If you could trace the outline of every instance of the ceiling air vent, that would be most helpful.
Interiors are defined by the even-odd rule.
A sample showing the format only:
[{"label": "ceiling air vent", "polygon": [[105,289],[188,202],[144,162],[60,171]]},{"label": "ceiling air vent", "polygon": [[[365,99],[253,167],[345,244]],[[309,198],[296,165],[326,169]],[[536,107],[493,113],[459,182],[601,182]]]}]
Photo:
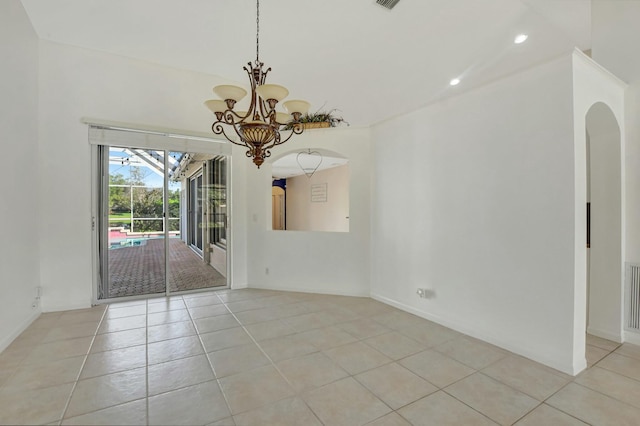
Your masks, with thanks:
[{"label": "ceiling air vent", "polygon": [[390,10],[400,1],[398,0],[376,0],[376,3]]}]

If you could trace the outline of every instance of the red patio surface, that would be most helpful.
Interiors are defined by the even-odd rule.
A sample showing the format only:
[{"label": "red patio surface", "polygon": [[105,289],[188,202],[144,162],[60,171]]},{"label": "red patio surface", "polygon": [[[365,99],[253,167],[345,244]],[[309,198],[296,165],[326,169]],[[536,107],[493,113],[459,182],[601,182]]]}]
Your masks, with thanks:
[{"label": "red patio surface", "polygon": [[[164,239],[148,239],[144,245],[109,250],[108,254],[109,262],[109,294],[107,298],[148,294],[165,292],[164,282],[165,272],[164,249]],[[207,264],[181,240],[172,238],[169,242],[169,287],[171,292],[226,286],[226,278],[211,266]]]}]

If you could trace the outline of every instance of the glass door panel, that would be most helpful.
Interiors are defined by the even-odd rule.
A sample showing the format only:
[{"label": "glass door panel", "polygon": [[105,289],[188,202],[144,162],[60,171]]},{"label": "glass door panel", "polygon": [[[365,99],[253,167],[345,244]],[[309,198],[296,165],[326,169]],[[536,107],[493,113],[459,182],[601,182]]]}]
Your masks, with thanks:
[{"label": "glass door panel", "polygon": [[102,298],[109,298],[159,293],[165,293],[165,255],[163,206],[164,202],[164,158],[156,152],[122,147],[110,147],[108,153],[108,199],[106,203],[107,231],[106,267],[103,274]]},{"label": "glass door panel", "polygon": [[192,248],[200,254],[202,254],[203,246],[203,201],[202,197],[203,193],[203,176],[201,172],[200,174],[189,179],[189,190],[188,194],[189,198],[189,216],[188,220],[189,232],[189,243]]},{"label": "glass door panel", "polygon": [[[218,199],[221,193],[214,190],[212,172],[221,173],[219,165],[214,160],[206,159],[207,155],[195,153],[185,153],[184,157],[192,159],[188,167],[184,161],[183,166],[174,171],[169,180],[169,193],[172,193],[172,184],[183,196],[185,207],[183,211],[185,220],[181,222],[187,234],[181,239],[170,238],[168,257],[169,261],[168,283],[170,292],[187,291],[215,287],[227,286],[226,271],[226,246],[214,246],[214,238],[226,240],[225,228],[226,224],[226,210],[221,219],[220,208],[226,209],[226,189],[221,203]],[[218,226],[223,226],[223,231],[214,232]]]},{"label": "glass door panel", "polygon": [[208,218],[207,231],[207,241],[209,248],[209,262],[219,274],[215,280],[214,285],[221,285],[226,280],[227,272],[227,227],[228,225],[227,192],[228,170],[226,157],[220,156],[213,159],[208,162],[207,177],[207,194],[206,192]]}]

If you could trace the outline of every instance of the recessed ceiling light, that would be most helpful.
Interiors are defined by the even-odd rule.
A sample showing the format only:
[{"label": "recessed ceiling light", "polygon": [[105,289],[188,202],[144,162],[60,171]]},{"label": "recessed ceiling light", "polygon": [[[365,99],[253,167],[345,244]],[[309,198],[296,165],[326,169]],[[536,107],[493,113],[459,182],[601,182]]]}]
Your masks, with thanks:
[{"label": "recessed ceiling light", "polygon": [[449,84],[452,86],[455,86],[459,84],[460,83],[460,79],[459,78],[455,78],[451,80]]},{"label": "recessed ceiling light", "polygon": [[524,34],[520,34],[515,37],[514,42],[516,44],[520,44],[524,42],[528,39],[528,35]]}]

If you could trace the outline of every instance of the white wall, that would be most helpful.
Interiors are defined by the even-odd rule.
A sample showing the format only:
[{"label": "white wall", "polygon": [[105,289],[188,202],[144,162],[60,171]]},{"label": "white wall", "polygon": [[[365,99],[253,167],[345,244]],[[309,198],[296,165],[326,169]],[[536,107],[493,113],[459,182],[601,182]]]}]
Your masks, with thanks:
[{"label": "white wall", "polygon": [[[372,231],[372,296],[569,373],[576,373],[584,367],[584,347],[581,360],[574,359],[574,189],[574,150],[571,58],[567,56],[375,126],[372,131],[375,154],[373,174]],[[421,299],[415,294],[418,287],[431,288],[436,295],[431,299]]]},{"label": "white wall", "polygon": [[[640,217],[637,213],[640,209],[640,56],[631,52],[637,52],[638,26],[640,19],[640,2],[633,0],[619,0],[614,2],[592,1],[592,58],[628,84],[625,94],[624,137],[626,142],[624,155],[625,183],[626,190],[623,201],[625,218],[624,222],[625,250],[624,261],[632,263],[640,263]],[[633,336],[627,333],[626,339],[633,338],[635,343],[640,343],[640,336]]]},{"label": "white wall", "polygon": [[[369,291],[370,165],[370,134],[368,129],[346,128],[330,128],[309,130],[274,150],[272,157],[259,170],[247,159],[247,206],[248,276],[248,282],[251,287],[353,295],[368,295]],[[271,163],[280,156],[293,152],[299,152],[308,148],[314,149],[321,148],[335,152],[348,159],[350,175],[349,186],[350,223],[349,232],[309,232],[305,231],[285,232],[272,230]]]},{"label": "white wall", "polygon": [[[576,212],[575,231],[575,327],[574,340],[575,356],[585,345],[584,330],[601,337],[620,342],[622,338],[622,273],[624,254],[624,163],[625,141],[620,132],[624,133],[624,95],[625,85],[608,71],[577,50],[572,56],[573,62],[575,165],[575,208]],[[586,225],[585,205],[587,198],[587,132],[590,140],[590,189],[592,218],[591,244],[588,270],[585,229]],[[584,321],[587,301],[586,290],[586,274],[590,272],[589,327],[587,330]]]},{"label": "white wall", "polygon": [[[287,179],[286,198],[286,222],[287,230],[303,230],[316,231],[349,232],[349,165],[344,165],[317,171],[309,178],[305,174]],[[313,202],[311,198],[312,185],[326,185],[327,199],[322,202]]]},{"label": "white wall", "polygon": [[621,300],[623,285],[622,231],[621,198],[622,194],[621,175],[621,134],[616,120],[608,106],[602,103],[596,103],[588,112],[586,122],[589,136],[588,141],[591,160],[588,172],[591,176],[590,194],[591,202],[591,232],[590,251],[591,261],[589,266],[590,294],[588,298],[594,304],[588,315],[588,332],[605,338],[621,341],[622,332],[621,321]]},{"label": "white wall", "polygon": [[[40,41],[39,111],[41,207],[38,218],[40,225],[38,230],[42,246],[40,254],[41,278],[46,297],[43,301],[45,311],[89,306],[92,296],[91,220],[91,158],[87,135],[87,126],[81,122],[81,117],[87,117],[199,132],[209,132],[213,117],[201,103],[211,97],[211,86],[227,82],[213,76],[176,69],[95,51]],[[234,220],[234,277],[238,286],[246,285],[245,260],[244,220]],[[243,156],[232,161],[233,180],[236,185],[232,209],[243,212],[244,187],[243,164],[235,168],[235,163],[246,160]]]},{"label": "white wall", "polygon": [[37,101],[38,39],[20,2],[16,0],[7,0],[0,2],[0,80],[0,130],[3,164],[3,182],[0,186],[0,222],[2,229],[0,248],[0,334],[0,353],[40,312],[40,307],[31,307],[40,281],[39,270],[39,246],[40,236],[38,225],[40,207],[38,181],[40,173],[37,160],[38,133],[37,128]]},{"label": "white wall", "polygon": [[628,53],[637,51],[637,24],[640,20],[640,2],[633,0],[619,0],[614,2],[592,1],[592,58],[628,84],[625,95],[625,116],[626,160],[625,164],[626,174],[625,184],[627,188],[625,200],[626,208],[626,260],[632,262],[640,262],[640,217],[636,213],[640,207],[640,56]]}]

